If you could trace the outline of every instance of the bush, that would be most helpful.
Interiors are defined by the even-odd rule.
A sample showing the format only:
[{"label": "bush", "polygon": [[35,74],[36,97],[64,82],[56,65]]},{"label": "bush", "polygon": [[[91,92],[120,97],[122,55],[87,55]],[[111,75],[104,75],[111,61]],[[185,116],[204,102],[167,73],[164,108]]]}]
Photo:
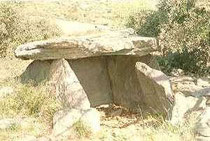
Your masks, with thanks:
[{"label": "bush", "polygon": [[160,34],[161,30],[160,28],[161,24],[166,23],[168,20],[168,13],[170,8],[169,7],[168,1],[163,0],[163,1],[160,2],[158,6],[158,11],[147,11],[141,11],[130,16],[126,25],[136,30],[137,34],[142,35],[140,36],[151,37],[156,37]]},{"label": "bush", "polygon": [[[128,23],[132,27],[137,30],[137,33],[144,36],[148,36],[157,37],[159,41],[160,48],[163,55],[160,65],[167,66],[169,65],[171,67],[165,69],[171,70],[173,67],[182,69],[186,72],[190,72],[199,74],[208,73],[208,69],[207,64],[209,60],[210,34],[210,12],[203,7],[198,7],[195,0],[180,0],[176,1],[170,0],[162,0],[158,6],[159,7],[158,11],[152,12],[144,17],[145,16],[140,16],[139,19],[131,17]],[[163,63],[163,59],[168,59],[164,61],[166,63]],[[181,58],[184,59],[181,62]],[[175,61],[177,62],[172,62],[172,60]]]},{"label": "bush", "polygon": [[162,49],[165,49],[169,51],[173,50],[176,51],[181,49],[186,48],[190,50],[196,49],[208,51],[208,48],[210,44],[210,22],[209,20],[210,16],[210,12],[207,11],[203,8],[196,7],[193,5],[195,5],[192,0],[190,4],[185,0],[180,0],[178,4],[178,2],[171,3],[171,8],[168,14],[169,17],[168,22],[161,25],[161,31],[159,35],[159,37]]},{"label": "bush", "polygon": [[204,75],[210,72],[210,68],[206,66],[206,60],[207,52],[198,49],[194,49],[191,51],[185,48],[180,51],[174,52],[167,52],[169,53],[165,56],[158,57],[158,61],[161,68],[166,74],[170,74],[173,70],[174,69],[180,69],[185,70],[185,73],[190,73]]},{"label": "bush", "polygon": [[177,56],[175,60],[177,64],[173,67],[182,69],[186,72],[189,72],[201,75],[203,75],[209,72],[207,65],[209,59],[210,33],[210,13],[203,8],[195,7],[195,1],[191,0],[192,1],[181,0],[175,3],[171,3],[171,9],[168,14],[169,18],[168,22],[161,25],[161,31],[159,35],[160,45],[164,55],[170,57],[169,52],[177,52],[176,56]]},{"label": "bush", "polygon": [[151,11],[144,11],[137,13],[129,17],[128,23],[126,25],[129,27],[133,28],[137,33],[138,34],[142,36],[149,37],[157,37],[160,32],[159,26],[160,24],[160,15],[158,13]]}]

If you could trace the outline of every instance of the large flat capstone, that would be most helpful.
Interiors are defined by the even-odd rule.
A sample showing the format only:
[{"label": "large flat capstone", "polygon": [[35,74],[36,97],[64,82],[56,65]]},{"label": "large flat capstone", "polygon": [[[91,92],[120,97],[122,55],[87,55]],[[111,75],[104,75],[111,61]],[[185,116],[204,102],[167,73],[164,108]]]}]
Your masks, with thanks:
[{"label": "large flat capstone", "polygon": [[123,31],[119,31],[117,32],[111,31],[107,33],[102,33],[98,35],[94,35],[74,37],[66,37],[41,41],[37,41],[19,46],[15,51],[16,57],[23,59],[43,60],[56,59],[64,58],[67,59],[76,59],[90,57],[98,56],[113,55],[126,55],[143,56],[147,54],[156,50],[157,44],[156,46],[156,41],[154,38],[142,37],[137,36],[128,30]]}]

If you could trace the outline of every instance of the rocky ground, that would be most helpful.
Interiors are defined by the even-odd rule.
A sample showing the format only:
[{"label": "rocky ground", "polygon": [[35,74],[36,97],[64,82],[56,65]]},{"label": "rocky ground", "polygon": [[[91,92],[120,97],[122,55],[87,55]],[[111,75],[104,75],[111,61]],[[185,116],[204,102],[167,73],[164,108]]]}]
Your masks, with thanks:
[{"label": "rocky ground", "polygon": [[[199,139],[204,141],[208,141],[209,131],[209,110],[208,105],[209,101],[208,100],[210,88],[210,82],[208,77],[202,78],[197,78],[183,75],[179,73],[179,76],[174,76],[170,77],[172,84],[173,91],[176,92],[175,98],[179,99],[177,109],[183,109],[178,111],[178,117],[181,117],[180,122],[186,120],[187,122],[185,126],[171,126],[170,124],[158,117],[149,116],[147,117],[142,117],[139,113],[137,114],[133,113],[122,107],[117,106],[113,105],[104,105],[97,108],[99,110],[101,119],[101,129],[100,133],[90,137],[86,138],[80,138],[80,140],[105,140],[109,141],[126,140],[132,141],[137,139],[140,140],[150,141],[151,140],[160,141],[166,138],[173,141],[182,140],[187,140],[191,141],[196,139],[195,136],[195,132],[199,132]],[[13,117],[5,117],[0,120],[0,140],[49,140],[54,138],[50,136],[52,131],[50,125],[46,125],[46,123],[33,116],[26,117],[18,116]],[[22,70],[16,68],[18,67],[13,65],[12,66],[12,61],[17,62],[17,60],[6,60],[1,61],[1,71],[7,72],[5,75],[1,76],[2,80],[0,92],[1,96],[1,99],[11,94],[15,91],[11,83],[5,82],[11,78],[6,76],[18,76],[24,69],[30,61],[18,65]],[[188,110],[192,109],[194,108],[191,118],[188,113],[186,114]],[[202,104],[204,100],[198,97],[204,97],[207,101],[207,106]],[[13,69],[18,69],[15,75]],[[200,113],[203,116],[199,117]],[[11,65],[7,65],[7,63],[11,64]],[[199,120],[201,122],[196,122]],[[194,117],[192,116],[197,115]]]}]

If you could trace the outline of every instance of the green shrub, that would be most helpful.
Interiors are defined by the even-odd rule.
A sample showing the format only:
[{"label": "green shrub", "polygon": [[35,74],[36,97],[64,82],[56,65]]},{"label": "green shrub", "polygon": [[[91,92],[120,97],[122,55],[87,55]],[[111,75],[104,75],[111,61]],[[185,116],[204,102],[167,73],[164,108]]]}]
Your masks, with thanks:
[{"label": "green shrub", "polygon": [[195,0],[180,0],[176,1],[172,0],[162,0],[158,6],[158,11],[152,12],[147,13],[140,16],[131,17],[127,24],[137,30],[137,33],[144,36],[148,36],[157,37],[159,41],[159,44],[163,57],[160,62],[162,66],[166,66],[169,68],[162,68],[170,72],[173,68],[180,68],[187,72],[195,73],[199,74],[208,73],[208,69],[207,64],[209,60],[210,34],[210,12],[203,7],[198,7]]},{"label": "green shrub", "polygon": [[159,36],[160,41],[162,49],[164,49],[164,48],[169,51],[173,50],[176,51],[184,48],[188,48],[190,50],[197,49],[201,49],[207,51],[210,44],[210,23],[209,19],[210,17],[210,13],[203,8],[195,7],[193,1],[188,0],[188,4],[186,0],[181,0],[178,2],[171,3],[171,9],[168,14],[169,16],[168,22],[161,25],[161,32]]},{"label": "green shrub", "polygon": [[183,69],[185,72],[189,72],[201,75],[203,75],[209,72],[207,65],[209,59],[210,33],[210,13],[203,8],[197,7],[195,5],[195,1],[191,0],[181,0],[178,2],[171,3],[171,9],[168,14],[169,16],[168,22],[161,25],[161,31],[159,35],[160,46],[165,56],[171,57],[170,52],[177,52],[173,61],[177,61],[176,65],[172,65],[172,67],[179,68]]},{"label": "green shrub", "polygon": [[158,10],[156,11],[145,11],[141,11],[132,15],[128,18],[127,26],[132,28],[136,30],[137,34],[142,35],[140,36],[151,37],[156,37],[160,34],[161,30],[160,28],[161,24],[166,23],[168,20],[168,13],[170,9],[168,2],[169,4],[169,2],[165,0],[161,0],[158,6]]},{"label": "green shrub", "polygon": [[154,37],[158,36],[158,35],[160,31],[159,27],[160,23],[160,17],[158,13],[157,12],[149,11],[143,11],[138,13],[137,13],[129,17],[128,23],[126,25],[129,27],[133,28],[137,33],[138,34],[142,36],[150,37]]},{"label": "green shrub", "polygon": [[169,53],[165,56],[158,57],[158,61],[161,68],[165,73],[170,75],[170,74],[173,70],[174,69],[181,69],[185,71],[185,73],[190,73],[204,75],[208,73],[209,73],[210,68],[206,66],[206,60],[207,52],[198,49],[194,49],[191,51],[187,50],[189,49],[184,48],[183,50],[174,52],[167,52]]}]

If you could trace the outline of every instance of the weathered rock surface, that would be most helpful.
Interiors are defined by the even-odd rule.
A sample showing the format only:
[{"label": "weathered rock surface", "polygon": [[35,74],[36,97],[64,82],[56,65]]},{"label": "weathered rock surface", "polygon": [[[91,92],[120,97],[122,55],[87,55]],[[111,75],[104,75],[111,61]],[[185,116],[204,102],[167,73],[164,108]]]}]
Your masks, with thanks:
[{"label": "weathered rock surface", "polygon": [[90,104],[86,93],[83,88],[74,72],[68,62],[64,59],[60,59],[52,62],[50,69],[50,83],[54,88],[56,95],[65,107],[80,109],[88,109],[90,108]]},{"label": "weathered rock surface", "polygon": [[87,130],[91,133],[95,133],[99,131],[100,129],[100,116],[97,110],[93,109],[82,110],[72,109],[68,109],[66,110],[59,111],[54,115],[53,122],[53,136],[56,138],[69,138],[75,134],[74,128],[76,122],[81,122]]},{"label": "weathered rock surface", "polygon": [[29,83],[27,82],[32,81],[36,83],[40,83],[44,81],[47,81],[49,78],[49,72],[51,64],[51,61],[42,61],[36,60],[34,61],[27,67],[25,72],[21,75],[21,82],[24,83]]},{"label": "weathered rock surface", "polygon": [[10,129],[11,128],[20,124],[16,119],[8,118],[4,118],[6,119],[0,119],[0,130]]},{"label": "weathered rock surface", "polygon": [[53,118],[53,135],[56,137],[67,135],[68,135],[71,130],[72,130],[73,126],[74,123],[78,121],[81,115],[81,114],[80,110],[72,109],[68,110],[65,110],[64,112],[64,110],[56,112]]},{"label": "weathered rock surface", "polygon": [[14,91],[12,87],[4,87],[0,88],[0,98],[3,98],[8,96],[12,94]]},{"label": "weathered rock surface", "polygon": [[83,124],[87,127],[89,131],[93,133],[98,133],[96,132],[100,131],[101,127],[100,129],[100,114],[96,109],[92,108],[85,111],[85,112],[80,119],[80,120],[82,123]]},{"label": "weathered rock surface", "polygon": [[196,136],[196,141],[210,141],[210,137],[208,137],[198,136],[197,138]]},{"label": "weathered rock surface", "polygon": [[206,99],[203,97],[198,98],[191,96],[185,96],[180,92],[175,94],[175,100],[172,112],[172,117],[170,121],[173,125],[181,124],[184,123],[185,119],[185,117],[195,111],[197,111],[202,110],[206,108]]},{"label": "weathered rock surface", "polygon": [[199,79],[187,76],[180,76],[178,77],[174,77],[170,78],[170,79],[172,83],[172,88],[174,92],[181,92],[186,96],[201,97],[205,97],[207,100],[207,105],[210,105],[210,82],[209,78],[199,78]]},{"label": "weathered rock surface", "polygon": [[199,86],[206,87],[210,87],[210,82],[209,84],[210,80],[207,78],[199,78],[198,80],[197,78],[196,84]]},{"label": "weathered rock surface", "polygon": [[210,107],[206,107],[204,111],[200,117],[199,116],[199,120],[197,124],[196,128],[195,128],[198,135],[198,139],[202,140],[201,139],[203,140],[201,141],[209,141],[210,137]]},{"label": "weathered rock surface", "polygon": [[149,66],[144,63],[140,62],[137,62],[135,68],[136,66],[137,77],[142,90],[141,96],[144,104],[140,106],[143,106],[144,108],[142,109],[148,109],[149,112],[158,113],[163,113],[167,116],[172,107],[171,103],[173,99],[173,94],[169,80],[169,78],[163,73],[161,71],[150,68]]},{"label": "weathered rock surface", "polygon": [[180,76],[178,77],[171,77],[170,79],[172,83],[172,85],[173,91],[177,92],[181,92],[185,94],[186,95],[192,95],[196,97],[199,97],[204,95],[208,95],[208,93],[210,93],[209,87],[210,89],[210,84],[207,80],[203,78],[204,79],[197,79],[192,77],[186,76]]},{"label": "weathered rock surface", "polygon": [[108,69],[111,83],[111,86],[113,94],[113,101],[115,104],[123,106],[129,108],[129,109],[138,110],[140,105],[144,105],[144,101],[143,98],[141,85],[139,83],[135,69],[135,63],[139,61],[144,62],[148,64],[154,65],[156,63],[151,63],[154,61],[150,55],[146,55],[148,56],[139,57],[133,56],[110,56],[107,62]]},{"label": "weathered rock surface", "polygon": [[96,35],[76,37],[68,37],[64,38],[54,39],[43,41],[38,41],[22,45],[17,48],[15,52],[16,57],[23,59],[45,60],[65,58],[66,59],[75,59],[88,57],[108,55],[129,55],[142,56],[148,54],[156,49],[157,46],[155,38],[140,37],[135,35],[130,35],[130,30],[126,31],[127,30],[119,32],[111,32],[107,34],[103,35]]},{"label": "weathered rock surface", "polygon": [[92,106],[94,107],[102,104],[106,104],[113,103],[112,90],[111,88],[109,76],[107,68],[107,57],[90,57],[92,58],[88,58],[73,60],[68,60],[69,64],[70,64],[72,69],[76,75],[86,93]]}]

